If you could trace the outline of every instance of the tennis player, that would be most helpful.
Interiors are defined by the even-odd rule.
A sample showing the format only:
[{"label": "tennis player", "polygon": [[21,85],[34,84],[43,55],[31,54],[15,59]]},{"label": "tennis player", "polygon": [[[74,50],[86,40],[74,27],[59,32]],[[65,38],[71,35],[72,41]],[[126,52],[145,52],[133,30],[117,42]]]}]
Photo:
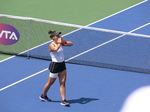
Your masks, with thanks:
[{"label": "tennis player", "polygon": [[60,104],[62,105],[69,106],[69,104],[66,100],[66,88],[65,84],[66,80],[66,68],[64,60],[64,55],[62,46],[72,46],[73,44],[72,42],[68,41],[66,41],[60,36],[61,32],[55,31],[49,31],[48,33],[50,34],[50,38],[54,40],[49,44],[49,48],[50,54],[52,61],[49,66],[50,73],[49,75],[48,82],[45,84],[43,93],[42,94],[39,98],[43,101],[50,101],[52,100],[47,97],[47,93],[52,84],[54,83],[57,77],[59,78],[60,88],[60,92],[62,100]]}]

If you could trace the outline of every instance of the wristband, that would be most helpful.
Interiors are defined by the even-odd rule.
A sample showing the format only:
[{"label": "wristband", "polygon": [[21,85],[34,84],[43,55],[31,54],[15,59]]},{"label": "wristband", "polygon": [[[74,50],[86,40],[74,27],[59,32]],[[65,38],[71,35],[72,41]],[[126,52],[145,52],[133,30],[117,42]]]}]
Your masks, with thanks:
[{"label": "wristband", "polygon": [[64,44],[67,44],[67,41],[64,41]]},{"label": "wristband", "polygon": [[61,44],[63,43],[59,43],[57,44]]}]

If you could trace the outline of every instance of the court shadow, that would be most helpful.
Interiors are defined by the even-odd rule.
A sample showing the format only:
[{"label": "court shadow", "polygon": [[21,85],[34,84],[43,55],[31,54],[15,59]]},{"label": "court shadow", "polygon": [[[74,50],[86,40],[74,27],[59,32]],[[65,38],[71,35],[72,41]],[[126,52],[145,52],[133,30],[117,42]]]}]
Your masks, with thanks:
[{"label": "court shadow", "polygon": [[76,103],[82,104],[86,104],[92,101],[98,100],[100,99],[92,98],[88,98],[80,97],[82,98],[69,100],[67,101],[71,104]]}]

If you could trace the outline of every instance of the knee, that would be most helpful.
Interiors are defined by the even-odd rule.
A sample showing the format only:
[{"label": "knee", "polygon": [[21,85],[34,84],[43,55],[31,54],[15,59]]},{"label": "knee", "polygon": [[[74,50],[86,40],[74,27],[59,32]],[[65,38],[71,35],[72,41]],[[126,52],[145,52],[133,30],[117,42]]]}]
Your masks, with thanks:
[{"label": "knee", "polygon": [[47,85],[50,86],[56,81],[49,81],[48,80]]},{"label": "knee", "polygon": [[67,82],[63,81],[61,83],[60,81],[60,86],[65,86],[65,83]]}]

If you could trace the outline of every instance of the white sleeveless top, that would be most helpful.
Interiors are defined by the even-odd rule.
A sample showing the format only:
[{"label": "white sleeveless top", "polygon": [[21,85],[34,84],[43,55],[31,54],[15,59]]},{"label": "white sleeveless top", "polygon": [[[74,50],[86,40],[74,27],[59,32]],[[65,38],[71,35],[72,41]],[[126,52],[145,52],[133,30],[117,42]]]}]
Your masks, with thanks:
[{"label": "white sleeveless top", "polygon": [[[50,57],[51,55],[52,62],[63,62],[64,60],[64,55],[62,46],[60,46],[60,48],[56,51],[50,52]],[[52,43],[56,46],[56,45],[53,41]]]}]

